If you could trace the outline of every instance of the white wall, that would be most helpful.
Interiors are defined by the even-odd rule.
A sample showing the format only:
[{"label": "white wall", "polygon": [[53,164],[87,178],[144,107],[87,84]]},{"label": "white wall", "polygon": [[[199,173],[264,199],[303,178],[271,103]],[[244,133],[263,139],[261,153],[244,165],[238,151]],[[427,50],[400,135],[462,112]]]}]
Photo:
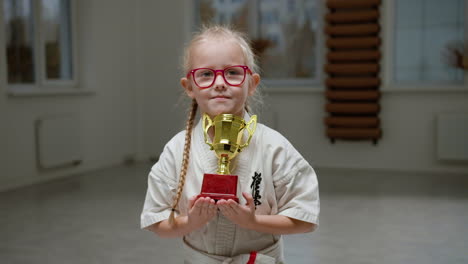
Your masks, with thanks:
[{"label": "white wall", "polygon": [[[136,131],[136,93],[135,80],[136,76],[135,61],[135,5],[133,1],[119,0],[77,1],[79,51],[80,69],[80,81],[79,88],[96,92],[92,95],[69,96],[13,97],[6,95],[5,78],[0,78],[2,90],[0,101],[1,146],[0,151],[0,190],[16,186],[72,174],[92,169],[105,167],[120,163],[124,157],[137,152]],[[67,168],[48,171],[38,171],[36,164],[34,137],[34,121],[39,117],[63,113],[75,113],[79,116],[81,124],[82,147],[84,155],[83,164],[75,168]]]},{"label": "white wall", "polygon": [[445,162],[436,160],[435,121],[436,114],[442,112],[463,112],[468,113],[468,93],[455,92],[449,93],[434,92],[426,93],[384,92],[381,101],[382,110],[380,114],[382,125],[383,135],[376,146],[369,141],[337,141],[333,145],[325,136],[325,127],[323,123],[325,98],[322,93],[294,94],[271,94],[268,103],[272,105],[276,116],[277,129],[291,141],[306,158],[316,167],[353,168],[386,169],[402,171],[406,170],[415,171],[439,171],[464,173],[468,174],[468,162],[461,163]]},{"label": "white wall", "polygon": [[184,26],[185,20],[183,15],[184,11],[184,1],[166,1],[163,6],[159,1],[145,0],[138,0],[137,5],[137,64],[136,83],[139,88],[138,101],[137,105],[140,119],[139,146],[141,157],[158,157],[166,142],[179,131],[184,128],[185,114],[189,106],[180,101],[184,94],[180,85],[181,61],[182,51],[186,35]]},{"label": "white wall", "polygon": [[[0,189],[68,175],[97,168],[107,167],[121,162],[125,156],[134,154],[140,159],[147,159],[151,156],[158,156],[164,145],[175,133],[184,127],[187,103],[179,103],[182,90],[179,84],[181,73],[179,65],[183,46],[186,39],[190,8],[189,1],[166,1],[162,6],[160,1],[146,0],[133,1],[121,0],[79,0],[78,7],[80,66],[80,88],[96,91],[94,95],[78,96],[10,97],[6,95],[5,78],[0,78],[0,167]],[[288,138],[315,167],[328,167],[457,172],[468,174],[468,163],[443,163],[435,159],[435,113],[450,111],[468,111],[468,92],[434,92],[426,93],[384,92],[381,100],[383,137],[376,146],[369,142],[349,142],[339,141],[332,145],[325,136],[323,121],[325,100],[322,92],[288,92],[282,93],[269,93],[265,103],[269,112],[259,117],[275,127]],[[44,172],[38,171],[35,160],[33,123],[39,116],[64,112],[77,113],[81,119],[83,148],[85,156],[84,163],[78,167]]]}]

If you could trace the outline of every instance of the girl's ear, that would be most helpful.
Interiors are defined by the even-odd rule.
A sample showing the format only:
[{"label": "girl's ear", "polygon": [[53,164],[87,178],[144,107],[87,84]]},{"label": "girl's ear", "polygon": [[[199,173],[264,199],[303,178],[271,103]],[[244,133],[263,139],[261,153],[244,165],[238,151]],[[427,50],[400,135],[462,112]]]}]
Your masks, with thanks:
[{"label": "girl's ear", "polygon": [[189,80],[185,77],[182,77],[180,81],[181,85],[184,89],[186,93],[190,98],[194,99],[194,95],[192,87]]},{"label": "girl's ear", "polygon": [[252,73],[251,85],[249,87],[248,95],[250,96],[254,94],[256,89],[260,82],[261,78],[259,74],[255,73],[253,75]]}]

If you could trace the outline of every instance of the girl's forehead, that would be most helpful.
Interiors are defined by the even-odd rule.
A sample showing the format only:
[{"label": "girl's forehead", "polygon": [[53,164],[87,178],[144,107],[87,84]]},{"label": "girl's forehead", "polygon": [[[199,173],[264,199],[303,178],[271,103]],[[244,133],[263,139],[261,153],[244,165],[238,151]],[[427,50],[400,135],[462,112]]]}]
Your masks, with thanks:
[{"label": "girl's forehead", "polygon": [[192,65],[202,63],[202,64],[209,63],[216,61],[226,61],[225,64],[244,64],[245,60],[243,52],[241,47],[238,42],[232,39],[207,39],[197,43],[192,47],[191,62]]},{"label": "girl's forehead", "polygon": [[221,46],[221,47],[225,46],[238,47],[240,50],[240,45],[235,39],[231,38],[221,38],[209,37],[204,39],[203,39],[198,42],[194,44],[194,48],[203,48],[208,46],[211,47]]}]

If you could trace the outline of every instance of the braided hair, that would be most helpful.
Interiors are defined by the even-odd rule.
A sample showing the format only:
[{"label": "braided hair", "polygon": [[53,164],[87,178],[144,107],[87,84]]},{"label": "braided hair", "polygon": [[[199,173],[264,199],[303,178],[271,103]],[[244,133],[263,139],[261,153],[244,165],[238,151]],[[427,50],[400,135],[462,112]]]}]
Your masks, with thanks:
[{"label": "braided hair", "polygon": [[188,118],[186,124],[186,129],[185,140],[181,170],[179,178],[179,183],[177,188],[177,192],[173,203],[171,213],[169,219],[169,223],[172,225],[174,222],[174,218],[175,218],[174,214],[179,202],[183,189],[185,182],[188,167],[190,151],[191,141],[191,136],[193,128],[193,125],[197,110],[198,105],[195,99],[193,99],[192,104],[190,110],[188,114]]}]

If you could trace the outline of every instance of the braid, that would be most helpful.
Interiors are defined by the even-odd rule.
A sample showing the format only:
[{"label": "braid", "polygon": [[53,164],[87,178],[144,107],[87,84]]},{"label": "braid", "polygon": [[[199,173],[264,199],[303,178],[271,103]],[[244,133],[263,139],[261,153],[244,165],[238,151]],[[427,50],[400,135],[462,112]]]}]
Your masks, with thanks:
[{"label": "braid", "polygon": [[184,186],[190,157],[191,137],[193,126],[194,121],[197,111],[198,105],[195,99],[193,99],[191,108],[189,112],[188,117],[186,124],[186,129],[184,149],[183,156],[182,164],[177,191],[172,207],[172,210],[169,218],[169,222],[172,226],[174,223],[174,218],[175,218],[174,214],[179,202]]}]

